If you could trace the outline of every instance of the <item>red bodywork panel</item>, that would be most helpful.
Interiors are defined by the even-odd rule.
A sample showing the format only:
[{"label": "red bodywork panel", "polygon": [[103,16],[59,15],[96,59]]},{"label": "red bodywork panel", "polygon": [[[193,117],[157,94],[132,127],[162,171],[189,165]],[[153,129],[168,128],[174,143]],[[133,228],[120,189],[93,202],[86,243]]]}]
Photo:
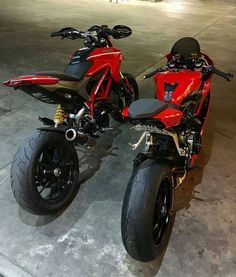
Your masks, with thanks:
[{"label": "red bodywork panel", "polygon": [[185,71],[175,72],[167,72],[159,73],[155,75],[154,80],[155,80],[157,89],[156,94],[156,98],[160,100],[165,101],[164,98],[166,91],[165,93],[164,84],[167,83],[174,84],[174,83],[178,84],[174,91],[172,95],[172,100],[168,103],[173,103],[178,105],[178,106],[182,103],[186,96],[195,90],[199,89],[201,84],[201,79],[202,75],[200,72],[188,70],[183,70]]},{"label": "red bodywork panel", "polygon": [[[184,70],[186,71],[174,72],[169,72],[157,73],[154,77],[156,84],[157,89],[156,94],[156,98],[161,101],[165,102],[164,95],[165,97],[165,90],[164,88],[166,82],[171,84],[178,83],[178,84],[174,91],[172,95],[172,100],[167,104],[175,104],[178,106],[180,106],[186,96],[195,90],[199,89],[201,85],[201,80],[202,74],[196,71]],[[167,108],[153,116],[152,118],[162,122],[167,128],[178,126],[181,122],[183,115],[182,111],[179,110],[172,107],[167,107]],[[124,117],[128,117],[128,108],[125,108],[122,113]],[[208,87],[206,90],[208,91]]]},{"label": "red bodywork panel", "polygon": [[167,128],[177,126],[179,125],[182,119],[183,115],[184,114],[180,111],[176,109],[168,107],[159,113],[154,116],[153,119],[156,119],[162,122]]},{"label": "red bodywork panel", "polygon": [[97,48],[93,50],[87,59],[93,61],[93,65],[90,68],[86,74],[86,76],[90,77],[97,73],[103,69],[109,68],[112,78],[117,82],[121,81],[120,71],[121,63],[123,58],[123,54],[122,53],[119,49],[112,47],[108,48]]},{"label": "red bodywork panel", "polygon": [[[169,71],[157,73],[154,77],[155,82],[156,86],[156,98],[161,101],[165,102],[165,95],[166,94],[165,87],[165,83],[173,84],[177,84],[171,96],[171,101],[166,103],[170,104],[174,104],[180,106],[186,97],[195,90],[203,89],[202,90],[203,97],[201,103],[198,108],[195,112],[197,116],[201,110],[203,104],[205,99],[211,90],[211,82],[210,77],[204,84],[202,88],[202,75],[201,71],[185,70],[175,72]],[[177,126],[182,122],[183,113],[176,108],[170,106],[165,109],[151,118],[162,122],[167,128]],[[201,52],[201,57],[206,60],[209,65],[214,65],[212,60],[208,56]],[[128,118],[128,108],[125,108],[122,113],[124,117]],[[172,54],[167,54],[166,58],[168,62],[173,58]]]},{"label": "red bodywork panel", "polygon": [[[184,114],[180,111],[176,109],[168,107],[169,108],[167,108],[154,116],[152,119],[156,119],[162,122],[167,128],[172,127],[179,125],[182,119],[183,115]],[[127,106],[122,112],[123,117],[127,118],[128,116],[129,109]]]},{"label": "red bodywork panel", "polygon": [[127,107],[123,109],[122,112],[123,117],[126,118],[128,117],[128,114],[129,108]]},{"label": "red bodywork panel", "polygon": [[47,85],[51,85],[55,84],[59,82],[59,79],[54,77],[48,76],[28,75],[30,76],[22,76],[8,80],[3,83],[6,86],[13,87],[17,87],[22,85],[33,84]]},{"label": "red bodywork panel", "polygon": [[202,89],[203,97],[201,104],[196,112],[195,112],[197,116],[200,112],[202,107],[202,106],[206,97],[207,97],[211,90],[212,89],[211,82],[212,81],[208,80],[207,81],[206,80]]},{"label": "red bodywork panel", "polygon": [[[105,100],[108,98],[111,91],[111,86],[113,82],[119,83],[121,80],[121,75],[120,73],[123,56],[122,52],[118,49],[114,47],[113,48],[110,42],[111,47],[95,48],[86,59],[92,61],[92,65],[87,71],[84,77],[92,78],[94,76],[99,73],[101,73],[99,76],[96,84],[89,95],[89,99],[86,103],[90,107],[92,115],[94,112],[94,107],[96,102],[101,100]],[[40,85],[53,85],[58,83],[61,79],[49,76],[45,76],[32,75],[28,76],[21,76],[4,82],[4,85],[14,87],[19,87],[23,85],[37,84]]]},{"label": "red bodywork panel", "polygon": [[93,63],[87,72],[85,76],[90,77],[95,75],[100,72],[103,74],[99,78],[97,84],[93,90],[90,95],[90,99],[87,103],[91,110],[92,114],[93,114],[96,101],[104,100],[108,98],[113,80],[118,83],[121,81],[120,69],[123,56],[122,52],[118,49],[113,47],[105,48],[97,48],[92,51],[87,59],[92,61]]}]

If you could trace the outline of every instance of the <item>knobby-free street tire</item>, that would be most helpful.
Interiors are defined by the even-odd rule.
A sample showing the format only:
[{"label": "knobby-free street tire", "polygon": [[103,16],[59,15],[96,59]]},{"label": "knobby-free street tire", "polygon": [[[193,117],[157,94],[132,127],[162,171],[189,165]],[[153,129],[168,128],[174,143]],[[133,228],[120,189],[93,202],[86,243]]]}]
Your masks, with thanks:
[{"label": "knobby-free street tire", "polygon": [[140,165],[138,169],[134,171],[127,188],[124,199],[122,211],[121,226],[122,237],[123,243],[129,255],[133,258],[139,261],[146,262],[153,260],[162,253],[163,249],[167,245],[172,225],[173,216],[172,212],[173,202],[173,192],[171,168],[163,161],[158,162],[153,159],[147,159]]},{"label": "knobby-free street tire", "polygon": [[71,202],[75,196],[79,188],[78,178],[79,172],[79,166],[77,154],[73,145],[66,140],[63,134],[56,132],[40,131],[36,131],[31,137],[27,138],[19,148],[14,157],[11,168],[11,186],[15,198],[21,207],[34,214],[43,215],[53,214],[67,207]]}]

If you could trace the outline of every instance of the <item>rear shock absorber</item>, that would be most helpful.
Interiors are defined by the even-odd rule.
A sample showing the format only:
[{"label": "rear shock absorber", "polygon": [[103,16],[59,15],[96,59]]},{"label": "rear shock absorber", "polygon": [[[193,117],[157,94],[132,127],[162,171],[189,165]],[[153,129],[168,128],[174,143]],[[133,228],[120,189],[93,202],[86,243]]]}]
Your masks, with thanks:
[{"label": "rear shock absorber", "polygon": [[64,111],[61,105],[58,105],[58,106],[55,113],[54,118],[54,123],[57,124],[62,124],[64,120],[68,117],[67,113]]}]

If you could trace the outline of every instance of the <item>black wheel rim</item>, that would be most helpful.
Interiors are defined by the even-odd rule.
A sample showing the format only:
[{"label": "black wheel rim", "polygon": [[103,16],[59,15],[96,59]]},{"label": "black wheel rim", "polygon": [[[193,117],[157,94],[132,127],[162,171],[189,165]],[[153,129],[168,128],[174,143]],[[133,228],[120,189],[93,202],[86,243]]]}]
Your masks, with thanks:
[{"label": "black wheel rim", "polygon": [[41,150],[37,157],[35,167],[34,173],[35,183],[35,187],[41,199],[48,202],[53,203],[58,202],[65,198],[69,191],[73,182],[75,177],[74,173],[75,165],[68,151],[66,152],[61,146],[60,148],[54,145],[47,145]]},{"label": "black wheel rim", "polygon": [[153,226],[153,230],[152,228],[154,242],[157,247],[161,242],[163,238],[166,228],[169,223],[170,218],[171,200],[171,185],[168,179],[167,178],[161,181],[155,204],[154,213]]}]

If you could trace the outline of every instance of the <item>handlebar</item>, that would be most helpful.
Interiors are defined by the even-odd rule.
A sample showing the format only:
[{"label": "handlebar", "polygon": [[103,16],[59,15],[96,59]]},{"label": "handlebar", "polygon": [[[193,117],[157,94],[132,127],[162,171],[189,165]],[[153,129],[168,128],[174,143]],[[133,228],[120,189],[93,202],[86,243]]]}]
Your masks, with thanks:
[{"label": "handlebar", "polygon": [[214,73],[219,76],[226,79],[227,81],[231,81],[232,80],[234,76],[233,74],[228,72],[226,73],[219,70],[214,67],[210,67],[208,71],[211,73]]},{"label": "handlebar", "polygon": [[[219,70],[212,66],[206,66],[208,67],[203,67],[202,71],[208,73],[213,73],[221,77],[226,79],[227,81],[231,81],[233,79],[234,75],[232,73],[228,72],[226,73]],[[155,70],[145,75],[144,78],[145,79],[149,78],[155,75],[156,73],[161,72],[167,71],[169,69],[168,65],[163,67],[162,67]]]},{"label": "handlebar", "polygon": [[82,35],[83,33],[73,28],[70,27],[64,28],[57,32],[54,32],[49,35],[52,37],[60,36],[63,39],[67,37],[67,38],[74,39],[81,37],[83,37]]},{"label": "handlebar", "polygon": [[106,40],[108,36],[112,36],[115,39],[119,39],[124,38],[131,35],[132,34],[132,30],[128,27],[124,25],[117,25],[113,27],[113,29],[109,28],[107,25],[103,25],[99,26],[98,25],[94,25],[89,29],[85,32],[80,31],[75,29],[71,27],[67,27],[60,30],[61,31],[51,33],[50,36],[53,37],[59,36],[63,39],[64,38],[74,39],[81,38],[85,38],[83,39],[89,38],[95,41],[97,41],[102,38]]},{"label": "handlebar", "polygon": [[149,78],[153,76],[157,73],[160,72],[164,72],[166,70],[165,67],[160,67],[162,68],[159,68],[145,75],[144,74],[144,79],[145,79]]}]

